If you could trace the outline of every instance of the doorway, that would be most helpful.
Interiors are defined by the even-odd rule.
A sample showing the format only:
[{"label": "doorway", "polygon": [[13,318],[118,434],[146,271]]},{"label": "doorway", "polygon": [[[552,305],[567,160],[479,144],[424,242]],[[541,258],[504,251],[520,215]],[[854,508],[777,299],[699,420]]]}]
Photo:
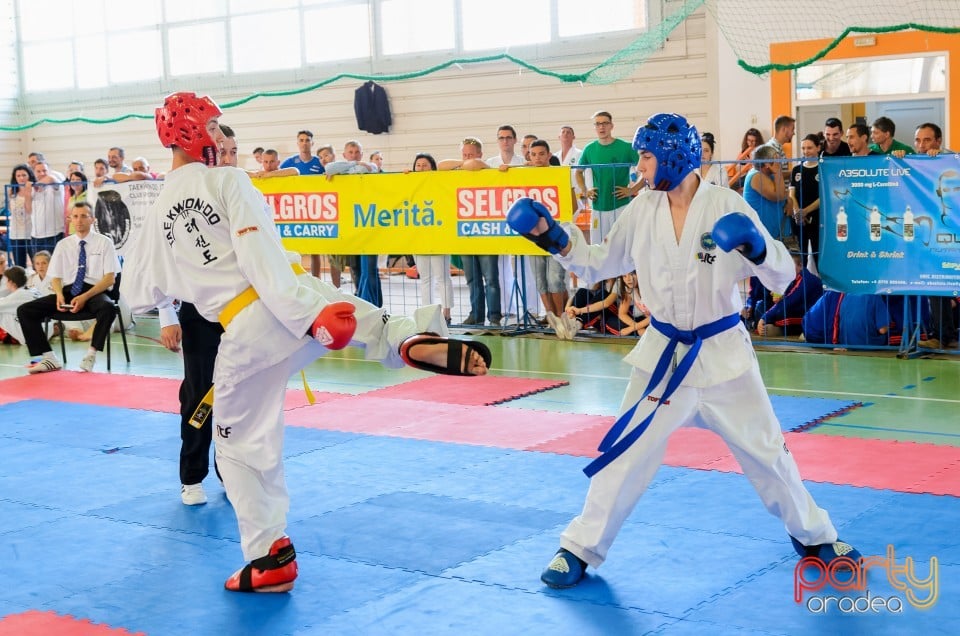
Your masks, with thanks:
[{"label": "doorway", "polygon": [[886,116],[896,123],[895,139],[912,146],[916,128],[922,123],[931,122],[944,127],[946,107],[944,98],[924,98],[911,100],[881,101],[803,105],[797,107],[797,118],[796,135],[798,140],[803,138],[806,134],[821,132],[825,121],[832,117],[840,118],[846,129],[861,119],[868,126],[879,117]]}]

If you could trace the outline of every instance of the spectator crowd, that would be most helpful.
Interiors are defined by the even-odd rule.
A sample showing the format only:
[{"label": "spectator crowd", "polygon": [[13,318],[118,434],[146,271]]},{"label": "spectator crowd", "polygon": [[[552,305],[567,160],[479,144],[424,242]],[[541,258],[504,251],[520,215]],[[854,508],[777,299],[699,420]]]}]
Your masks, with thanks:
[{"label": "spectator crowd", "polygon": [[[795,255],[797,277],[787,289],[765,289],[757,278],[745,282],[742,318],[757,337],[795,337],[836,347],[890,345],[904,337],[904,315],[922,324],[920,345],[936,349],[957,347],[958,306],[955,297],[925,297],[917,308],[900,297],[863,297],[826,290],[819,278],[820,236],[819,166],[821,158],[946,153],[941,127],[929,122],[916,127],[912,146],[896,138],[896,124],[886,117],[844,125],[838,118],[827,118],[822,129],[799,136],[792,116],[777,117],[769,140],[756,127],[745,131],[738,153],[731,161],[719,161],[715,136],[703,132],[701,179],[712,186],[735,189],[755,209],[769,233],[786,244]],[[518,257],[509,255],[392,255],[408,265],[407,275],[419,279],[419,304],[439,303],[449,324],[454,301],[452,273],[465,273],[470,303],[462,325],[502,327],[506,315],[524,316],[567,340],[586,330],[625,336],[642,336],[649,318],[631,274],[584,289],[549,256]],[[88,174],[83,162],[72,161],[62,173],[50,166],[42,152],[31,152],[24,163],[14,166],[6,192],[4,248],[0,253],[0,343],[24,342],[23,331],[15,318],[19,306],[54,293],[45,271],[63,240],[78,233],[74,213],[78,208],[90,214],[93,233],[111,235],[99,213],[86,204],[88,186],[163,178],[143,156],[127,162],[123,147],[111,147]],[[486,153],[480,137],[468,136],[461,141],[459,157],[439,159],[425,152],[412,157],[403,172],[572,167],[570,195],[581,227],[591,242],[599,243],[645,184],[635,178],[638,155],[630,141],[616,137],[613,115],[599,110],[590,118],[596,137],[579,149],[573,126],[561,126],[555,146],[534,134],[519,136],[513,125],[498,126],[495,151]],[[251,178],[265,179],[297,175],[336,179],[383,172],[384,154],[378,150],[366,151],[357,140],[347,140],[338,151],[331,143],[315,146],[313,132],[305,129],[296,133],[297,153],[282,159],[277,149],[256,147],[245,170]],[[327,270],[335,287],[340,287],[347,271],[356,295],[380,307],[384,304],[381,274],[388,255],[309,255],[314,277]],[[238,144],[234,130],[222,125],[226,141],[220,150],[220,165],[238,167]],[[530,281],[525,307],[516,307],[512,291],[522,285],[517,281]],[[93,327],[87,323],[70,326],[71,338],[90,340]],[[787,148],[798,137],[798,160]]]}]

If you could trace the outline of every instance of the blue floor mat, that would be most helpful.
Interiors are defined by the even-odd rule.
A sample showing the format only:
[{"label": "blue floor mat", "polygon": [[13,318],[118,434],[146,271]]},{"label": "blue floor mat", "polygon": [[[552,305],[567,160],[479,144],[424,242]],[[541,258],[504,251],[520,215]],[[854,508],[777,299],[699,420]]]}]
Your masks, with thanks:
[{"label": "blue floor mat", "polygon": [[784,432],[805,430],[818,424],[829,417],[842,414],[861,405],[861,402],[834,399],[777,395],[769,395],[775,413]]},{"label": "blue floor mat", "polygon": [[[938,558],[938,602],[926,612],[907,605],[902,613],[853,616],[836,611],[819,614],[793,601],[795,555],[780,522],[765,511],[747,479],[738,475],[663,466],[617,538],[606,562],[574,590],[553,591],[540,584],[539,574],[556,549],[560,532],[580,510],[588,483],[581,473],[583,458],[493,448],[302,429],[288,429],[285,450],[291,505],[288,530],[296,545],[301,575],[290,595],[242,595],[225,592],[221,583],[242,564],[235,517],[214,476],[204,482],[211,502],[201,507],[183,507],[177,488],[178,418],[173,415],[82,405],[62,419],[62,404],[36,401],[0,406],[0,538],[8,580],[18,582],[0,594],[0,617],[37,608],[150,634],[215,633],[242,635],[485,633],[634,634],[960,633],[960,541],[954,537],[960,499],[827,484],[808,484],[817,503],[829,511],[842,536],[870,555],[882,555],[892,543],[899,563],[912,557],[919,577],[927,574],[932,556]],[[901,595],[878,569],[870,574],[871,595]]]}]

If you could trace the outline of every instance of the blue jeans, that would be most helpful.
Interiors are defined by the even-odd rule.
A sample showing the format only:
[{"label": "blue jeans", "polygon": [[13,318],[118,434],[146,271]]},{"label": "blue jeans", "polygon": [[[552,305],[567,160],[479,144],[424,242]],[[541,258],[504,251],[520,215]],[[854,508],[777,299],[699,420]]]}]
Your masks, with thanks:
[{"label": "blue jeans", "polygon": [[470,292],[471,311],[470,315],[476,322],[483,323],[486,303],[487,317],[491,322],[498,322],[502,320],[500,283],[499,278],[498,256],[494,255],[473,256],[462,256],[463,266]]},{"label": "blue jeans", "polygon": [[377,263],[378,255],[361,255],[358,257],[359,267],[358,279],[356,283],[357,291],[357,295],[364,300],[378,307],[383,307],[382,289],[380,281]]},{"label": "blue jeans", "polygon": [[33,243],[33,253],[44,250],[48,251],[52,254],[57,243],[64,238],[63,232],[56,235],[48,237],[35,237],[32,239]]},{"label": "blue jeans", "polygon": [[28,255],[32,259],[34,252],[33,245],[31,239],[10,239],[9,244],[9,250],[13,257],[12,264],[26,268]]}]

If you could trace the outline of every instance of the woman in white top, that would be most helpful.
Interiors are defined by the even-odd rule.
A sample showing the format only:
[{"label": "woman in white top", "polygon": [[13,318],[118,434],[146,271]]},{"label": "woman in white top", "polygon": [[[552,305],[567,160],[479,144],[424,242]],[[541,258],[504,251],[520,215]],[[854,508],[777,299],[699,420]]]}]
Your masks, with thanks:
[{"label": "woman in white top", "polygon": [[31,240],[32,228],[32,198],[33,190],[32,186],[36,179],[32,170],[27,164],[19,164],[13,169],[10,183],[11,187],[9,193],[9,225],[8,234],[10,241],[10,251],[13,255],[14,264],[26,268],[27,259],[32,256],[33,249]]},{"label": "woman in white top", "polygon": [[[451,319],[451,310],[453,299],[453,285],[450,271],[451,257],[447,255],[415,255],[414,257],[420,282],[420,305],[424,306],[438,302],[441,304],[444,318],[449,325]],[[433,171],[437,169],[436,161],[431,155],[424,153],[416,154],[413,171]]]},{"label": "woman in white top", "polygon": [[705,132],[702,136],[702,160],[700,170],[700,174],[703,180],[719,187],[727,187],[727,179],[722,170],[720,165],[712,162],[715,148],[715,139],[713,133]]}]

